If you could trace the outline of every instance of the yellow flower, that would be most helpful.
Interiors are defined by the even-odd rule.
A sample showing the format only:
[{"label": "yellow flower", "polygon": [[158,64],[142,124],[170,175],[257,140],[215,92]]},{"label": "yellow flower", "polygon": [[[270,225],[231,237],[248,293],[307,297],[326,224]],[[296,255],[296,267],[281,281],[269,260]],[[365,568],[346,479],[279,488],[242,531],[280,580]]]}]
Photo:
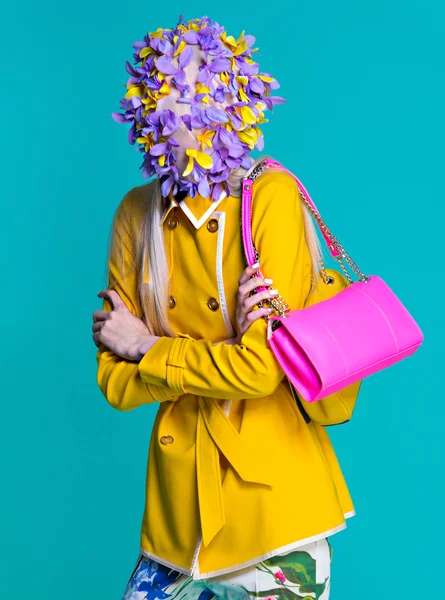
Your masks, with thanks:
[{"label": "yellow flower", "polygon": [[140,98],[141,98],[143,93],[143,85],[141,84],[130,84],[127,92],[124,97],[128,99],[136,96]]},{"label": "yellow flower", "polygon": [[178,55],[182,52],[186,45],[186,43],[183,39],[178,46],[178,47],[174,53],[173,56],[177,56]]},{"label": "yellow flower", "polygon": [[153,140],[151,136],[142,136],[138,138],[136,138],[136,140],[140,145],[145,144],[145,148],[144,149],[147,153],[154,144]]},{"label": "yellow flower", "polygon": [[221,35],[221,39],[222,39],[224,43],[232,49],[236,48],[237,44],[233,36],[227,36],[227,35],[226,31],[223,31]]},{"label": "yellow flower", "polygon": [[246,106],[240,106],[242,107],[237,107],[238,110],[242,119],[245,124],[255,124],[257,121],[257,117],[250,107]]},{"label": "yellow flower", "polygon": [[210,148],[212,147],[212,143],[211,139],[212,139],[216,131],[208,130],[201,134],[197,134],[197,139],[201,144],[201,150],[204,150],[205,145],[206,145]]},{"label": "yellow flower", "polygon": [[255,128],[250,127],[242,131],[238,131],[237,133],[240,140],[248,145],[250,149],[253,149],[256,143],[258,138],[258,134]]},{"label": "yellow flower", "polygon": [[238,90],[238,95],[239,93],[240,100],[250,102],[250,98],[248,96],[244,91],[242,87],[241,86]]},{"label": "yellow flower", "polygon": [[199,81],[196,85],[196,94],[205,93],[210,93],[210,87],[200,82]]},{"label": "yellow flower", "polygon": [[[170,86],[166,80],[165,75],[159,72],[156,75],[157,79],[162,83],[161,87],[157,90],[153,90],[149,88],[146,88],[146,94],[149,99],[155,101],[155,102],[159,99],[170,94],[171,92]],[[146,103],[143,98],[142,102]]]},{"label": "yellow flower", "polygon": [[221,80],[224,85],[228,86],[230,79],[229,80],[229,75],[227,71],[225,71],[219,74]]},{"label": "yellow flower", "polygon": [[266,104],[260,101],[255,104],[255,106],[259,112],[259,116],[257,120],[257,124],[261,124],[267,122],[268,122],[269,119],[264,118],[264,112],[263,112],[266,107]]},{"label": "yellow flower", "polygon": [[[178,25],[178,30],[179,28],[183,35],[185,33],[188,31],[197,31],[201,30],[197,23],[198,19],[195,19],[188,24],[188,27],[183,24],[182,23]],[[205,25],[204,25],[200,28],[202,29]]]},{"label": "yellow flower", "polygon": [[265,82],[272,82],[276,80],[272,77],[261,75],[257,75],[258,78]]},{"label": "yellow flower", "polygon": [[151,54],[155,53],[154,52],[154,50],[149,46],[147,47],[145,47],[140,50],[139,55],[141,59],[145,58]]},{"label": "yellow flower", "polygon": [[159,98],[170,94],[170,88],[167,82],[165,81],[159,90],[156,91],[156,97]]},{"label": "yellow flower", "polygon": [[152,90],[147,90],[147,95],[145,98],[141,98],[141,102],[146,105],[145,108],[144,112],[144,116],[146,116],[151,110],[156,109],[157,104],[157,100],[155,96],[153,94]]},{"label": "yellow flower", "polygon": [[194,166],[194,158],[201,167],[208,169],[213,166],[213,161],[211,156],[195,149],[186,149],[186,154],[189,158],[187,166],[182,175],[185,176],[189,175],[192,171]]},{"label": "yellow flower", "polygon": [[246,51],[247,47],[247,43],[244,39],[244,30],[236,41],[232,36],[227,36],[227,34],[224,30],[221,35],[222,40],[232,51],[234,56],[237,56],[241,54]]},{"label": "yellow flower", "polygon": [[248,77],[243,75],[238,75],[237,77],[236,75],[236,80],[242,85],[244,86],[248,84]]},{"label": "yellow flower", "polygon": [[245,52],[247,48],[247,43],[245,40],[241,42],[234,51],[234,56],[237,56]]}]

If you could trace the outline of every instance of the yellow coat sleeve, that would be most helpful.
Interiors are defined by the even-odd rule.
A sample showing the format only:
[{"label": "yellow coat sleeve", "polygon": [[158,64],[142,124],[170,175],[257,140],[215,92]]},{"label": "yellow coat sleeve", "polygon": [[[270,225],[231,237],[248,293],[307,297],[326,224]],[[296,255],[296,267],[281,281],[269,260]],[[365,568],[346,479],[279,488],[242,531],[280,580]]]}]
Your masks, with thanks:
[{"label": "yellow coat sleeve", "polygon": [[[216,398],[237,399],[262,397],[272,394],[284,377],[284,373],[268,346],[266,335],[266,321],[262,318],[254,321],[242,337],[239,344],[230,345],[223,342],[216,344],[206,339],[196,340],[184,333],[175,338],[161,337],[139,361],[139,371],[142,381],[148,384],[163,387],[167,392],[188,393]],[[273,278],[273,284],[287,301],[291,310],[303,307],[310,286],[310,259],[305,240],[302,206],[295,180],[284,172],[265,172],[253,186],[252,230],[254,242],[260,254],[261,269],[264,276]],[[239,277],[242,273],[235,273],[233,277]]]},{"label": "yellow coat sleeve", "polygon": [[298,398],[304,411],[312,421],[324,426],[343,424],[351,419],[353,414],[362,381],[360,380],[322,399],[315,402],[308,402],[297,393]]},{"label": "yellow coat sleeve", "polygon": [[[177,399],[181,395],[165,386],[160,386],[141,379],[139,372],[139,362],[126,360],[112,352],[101,343],[96,355],[97,363],[96,381],[109,404],[116,409],[124,411],[133,409],[143,404]],[[124,198],[116,210],[111,231],[111,238],[114,242],[110,247],[108,289],[114,289],[119,295],[127,307],[132,313],[141,318],[141,312],[138,300],[138,281],[133,239],[131,232],[131,225],[126,209],[126,202],[134,192],[130,191]],[[111,311],[112,307],[109,301],[104,297],[102,306],[103,310]],[[122,267],[124,276],[122,278]]]}]

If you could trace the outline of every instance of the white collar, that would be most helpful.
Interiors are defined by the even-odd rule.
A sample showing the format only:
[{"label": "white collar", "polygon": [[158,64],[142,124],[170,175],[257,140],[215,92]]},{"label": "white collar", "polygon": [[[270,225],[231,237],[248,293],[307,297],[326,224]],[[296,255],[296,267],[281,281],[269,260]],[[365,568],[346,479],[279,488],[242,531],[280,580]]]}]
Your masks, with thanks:
[{"label": "white collar", "polygon": [[[188,196],[179,201],[170,193],[169,196],[169,204],[163,213],[160,220],[161,227],[173,207],[178,206],[182,209],[184,213],[197,230],[199,228],[205,223],[209,217],[216,209],[223,199],[228,196],[224,193],[222,194],[219,200],[213,200],[210,198],[205,198],[197,194],[195,198]],[[198,218],[195,214],[197,206],[198,205],[205,208]],[[195,212],[190,208],[194,206]]]}]

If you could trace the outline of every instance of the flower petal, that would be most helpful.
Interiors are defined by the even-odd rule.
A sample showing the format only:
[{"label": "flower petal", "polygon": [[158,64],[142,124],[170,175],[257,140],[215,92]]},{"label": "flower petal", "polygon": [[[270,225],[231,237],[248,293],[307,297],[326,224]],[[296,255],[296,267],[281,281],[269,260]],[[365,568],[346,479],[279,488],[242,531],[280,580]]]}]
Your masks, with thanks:
[{"label": "flower petal", "polygon": [[257,123],[257,117],[251,108],[247,106],[242,106],[244,107],[240,107],[240,111],[242,119],[243,119],[244,123],[253,124]]},{"label": "flower petal", "polygon": [[239,44],[233,53],[236,56],[243,54],[247,49],[247,42],[244,40]]},{"label": "flower petal", "polygon": [[205,109],[205,113],[208,118],[212,121],[220,123],[228,122],[229,118],[225,111],[221,109],[211,108],[207,108],[209,109]]},{"label": "flower petal", "polygon": [[150,150],[150,154],[153,156],[159,156],[168,152],[168,144],[167,142],[163,142],[161,143],[155,144]]},{"label": "flower petal", "polygon": [[112,112],[112,118],[118,123],[126,123],[127,121],[127,120],[124,114],[116,112]]},{"label": "flower petal", "polygon": [[205,152],[196,151],[196,160],[199,165],[204,168],[208,169],[212,167],[213,165],[213,160],[211,156],[207,154],[203,153]]},{"label": "flower petal", "polygon": [[259,135],[256,142],[255,147],[257,150],[262,151],[264,147],[264,137],[261,135]]},{"label": "flower petal", "polygon": [[190,46],[186,46],[179,56],[179,68],[182,69],[189,64],[193,57],[193,50]]},{"label": "flower petal", "polygon": [[185,71],[181,70],[178,70],[174,75],[173,81],[175,84],[184,85],[185,85],[187,80]]},{"label": "flower petal", "polygon": [[224,189],[224,187],[222,183],[216,183],[213,188],[212,193],[212,198],[216,200],[219,200],[224,193],[224,197],[225,196],[227,195]]},{"label": "flower petal", "polygon": [[198,186],[198,193],[203,197],[207,198],[211,195],[210,194],[209,184],[206,176],[205,176],[199,181]]},{"label": "flower petal", "polygon": [[188,30],[184,35],[183,38],[188,44],[195,45],[199,43],[199,37],[197,32],[192,30]]},{"label": "flower petal", "polygon": [[225,161],[228,167],[232,168],[230,169],[235,169],[239,167],[242,162],[242,160],[238,158],[232,158],[229,156]]},{"label": "flower petal", "polygon": [[229,147],[229,155],[233,158],[237,158],[241,157],[244,153],[245,151],[243,147],[239,144],[235,144]]},{"label": "flower petal", "polygon": [[288,100],[280,96],[271,96],[270,99],[271,100],[273,105],[276,105],[284,103],[288,101]]},{"label": "flower petal", "polygon": [[208,66],[209,71],[213,72],[214,73],[221,73],[221,72],[230,70],[230,61],[226,58],[221,58],[211,62]]},{"label": "flower petal", "polygon": [[264,84],[259,77],[252,77],[250,80],[250,89],[251,91],[259,94],[263,94],[264,92]]},{"label": "flower petal", "polygon": [[193,169],[194,161],[193,156],[189,156],[188,164],[187,164],[186,168],[183,172],[182,175],[183,177],[187,176],[191,173]]},{"label": "flower petal", "polygon": [[191,117],[189,114],[183,114],[181,118],[184,123],[189,131],[191,131],[192,130]]},{"label": "flower petal", "polygon": [[167,75],[170,74],[176,74],[178,70],[166,57],[162,56],[158,57],[155,63],[155,67],[162,73]]},{"label": "flower petal", "polygon": [[253,158],[249,155],[246,155],[243,159],[242,166],[243,168],[248,169],[252,166],[253,162]]},{"label": "flower petal", "polygon": [[172,175],[171,175],[165,179],[161,185],[161,192],[162,196],[166,197],[169,193],[172,186],[174,182],[174,179]]}]

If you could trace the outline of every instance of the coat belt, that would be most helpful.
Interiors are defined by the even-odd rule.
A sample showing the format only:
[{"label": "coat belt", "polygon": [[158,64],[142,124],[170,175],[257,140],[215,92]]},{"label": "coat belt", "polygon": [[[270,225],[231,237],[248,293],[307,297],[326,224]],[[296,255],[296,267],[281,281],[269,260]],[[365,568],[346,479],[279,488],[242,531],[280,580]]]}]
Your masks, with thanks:
[{"label": "coat belt", "polygon": [[206,547],[223,526],[225,522],[219,452],[222,452],[228,461],[243,481],[273,486],[275,481],[275,474],[269,458],[261,447],[251,447],[240,435],[225,414],[223,410],[215,399],[198,396],[199,406],[196,439],[196,454],[199,509],[203,543]]}]

